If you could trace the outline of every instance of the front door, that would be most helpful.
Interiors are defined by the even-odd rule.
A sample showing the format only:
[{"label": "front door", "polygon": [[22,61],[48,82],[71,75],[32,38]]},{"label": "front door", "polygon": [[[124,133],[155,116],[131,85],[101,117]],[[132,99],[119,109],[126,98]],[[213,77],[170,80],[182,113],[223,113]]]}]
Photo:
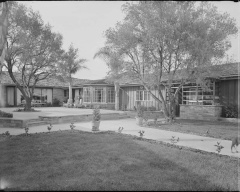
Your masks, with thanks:
[{"label": "front door", "polygon": [[7,87],[7,105],[12,106],[14,106],[14,95],[15,91],[14,93],[15,88],[13,87]]}]

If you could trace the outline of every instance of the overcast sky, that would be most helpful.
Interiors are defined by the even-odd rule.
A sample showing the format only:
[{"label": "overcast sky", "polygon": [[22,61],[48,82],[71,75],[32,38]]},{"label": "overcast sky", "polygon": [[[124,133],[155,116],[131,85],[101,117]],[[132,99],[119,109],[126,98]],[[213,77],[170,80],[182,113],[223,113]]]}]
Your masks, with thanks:
[{"label": "overcast sky", "polygon": [[[104,45],[105,40],[103,34],[109,27],[114,27],[117,22],[123,20],[124,16],[120,7],[126,2],[122,1],[52,1],[21,1],[21,3],[39,12],[45,23],[49,23],[52,27],[53,31],[61,33],[63,36],[63,47],[66,51],[71,43],[73,43],[74,47],[79,49],[79,58],[87,59],[86,66],[90,69],[79,71],[74,77],[82,79],[98,79],[105,78],[108,70],[107,66],[103,60],[97,58],[93,59],[94,54]],[[216,1],[212,3],[218,7],[219,11],[228,13],[237,20],[239,27],[240,25],[240,18],[239,14],[240,10],[240,4],[228,1],[216,2]],[[239,50],[239,35],[231,38],[232,46],[231,50],[228,51],[228,54],[233,57],[235,61],[240,61]]]}]

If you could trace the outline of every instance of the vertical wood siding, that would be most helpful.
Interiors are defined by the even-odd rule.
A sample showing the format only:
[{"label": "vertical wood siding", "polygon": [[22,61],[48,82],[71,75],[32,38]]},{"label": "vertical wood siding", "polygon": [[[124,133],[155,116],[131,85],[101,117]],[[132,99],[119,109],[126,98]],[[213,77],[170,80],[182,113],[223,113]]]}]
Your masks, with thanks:
[{"label": "vertical wood siding", "polygon": [[220,103],[223,105],[230,105],[228,104],[238,105],[239,86],[239,82],[240,80],[235,79],[233,80],[226,80],[219,82],[219,89]]},{"label": "vertical wood siding", "polygon": [[[140,90],[140,86],[135,86],[137,87],[121,87],[120,104],[121,102],[120,109],[122,109],[122,106],[125,105],[126,110],[134,110],[134,105],[136,108],[136,91],[139,90]],[[161,107],[161,104],[158,102],[150,95],[150,102],[147,101],[141,102],[141,105],[148,107],[154,106],[158,111]],[[160,99],[160,97],[157,90],[152,90],[153,94]],[[165,91],[164,87],[162,87],[163,93],[164,99],[165,97]]]}]

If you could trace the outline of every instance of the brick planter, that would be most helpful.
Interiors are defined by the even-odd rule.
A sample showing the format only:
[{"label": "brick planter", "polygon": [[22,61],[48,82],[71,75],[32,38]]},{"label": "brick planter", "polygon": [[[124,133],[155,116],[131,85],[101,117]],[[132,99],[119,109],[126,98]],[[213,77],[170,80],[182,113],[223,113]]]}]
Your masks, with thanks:
[{"label": "brick planter", "polygon": [[220,117],[222,113],[222,106],[220,105],[180,105],[180,118],[183,119],[191,119],[208,120],[218,120]]}]

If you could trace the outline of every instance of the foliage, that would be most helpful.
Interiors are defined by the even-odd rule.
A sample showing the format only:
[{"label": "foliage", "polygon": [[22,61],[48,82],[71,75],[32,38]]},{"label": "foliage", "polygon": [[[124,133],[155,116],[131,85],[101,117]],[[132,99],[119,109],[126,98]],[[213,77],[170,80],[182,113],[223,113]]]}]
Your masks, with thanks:
[{"label": "foliage", "polygon": [[119,127],[118,130],[119,134],[120,133],[122,132],[124,128],[123,127]]},{"label": "foliage", "polygon": [[144,136],[145,131],[141,130],[137,133],[139,133],[141,138]]},{"label": "foliage", "polygon": [[219,153],[221,152],[222,148],[224,148],[221,144],[220,146],[220,142],[217,142],[217,145],[213,145],[217,147],[216,151]]},{"label": "foliage", "polygon": [[35,87],[38,82],[55,75],[58,69],[57,64],[63,51],[61,47],[62,45],[62,35],[55,33],[53,33],[50,25],[43,22],[39,13],[32,10],[19,3],[15,2],[10,10],[9,19],[9,23],[7,39],[7,48],[5,58],[5,65],[12,80],[16,85],[22,94],[26,102],[25,109],[27,110],[31,110],[31,101],[33,97]]},{"label": "foliage", "polygon": [[9,131],[5,131],[7,132],[3,133],[3,135],[10,136],[10,132]]},{"label": "foliage", "polygon": [[51,125],[47,126],[47,128],[50,134],[50,131],[52,128],[53,127],[51,123],[49,124]]},{"label": "foliage", "polygon": [[238,118],[238,105],[228,104],[230,105],[227,105],[223,106],[223,114],[226,116],[224,117],[231,118]]},{"label": "foliage", "polygon": [[0,117],[4,117],[11,118],[13,117],[13,114],[12,113],[8,113],[0,110]]},{"label": "foliage", "polygon": [[24,127],[26,128],[23,130],[25,130],[25,134],[28,135],[29,128],[28,127]]},{"label": "foliage", "polygon": [[53,101],[52,105],[55,107],[58,106],[60,106],[60,100],[56,98],[54,98]]},{"label": "foliage", "polygon": [[[181,87],[191,81],[196,79],[199,85],[210,74],[206,67],[213,64],[219,64],[219,61],[224,57],[225,53],[230,47],[230,42],[227,37],[237,33],[236,21],[227,14],[218,13],[216,8],[207,2],[197,2],[153,1],[143,2],[126,3],[123,8],[126,14],[124,21],[116,24],[115,28],[110,28],[105,32],[106,40],[105,46],[100,49],[94,56],[99,57],[105,60],[110,70],[108,76],[109,80],[121,82],[122,81],[129,80],[140,83],[150,94],[156,101],[162,105],[166,118],[171,122],[175,117],[174,110],[178,93]],[[167,88],[169,99],[169,106],[163,95],[163,85]],[[171,88],[175,80],[178,80],[179,85],[173,92]],[[152,92],[156,89],[159,97]]]},{"label": "foliage", "polygon": [[45,107],[52,107],[52,103],[51,102],[47,102],[45,105]]},{"label": "foliage", "polygon": [[101,117],[100,109],[97,107],[93,109],[93,116],[92,120],[95,121],[100,121]]},{"label": "foliage", "polygon": [[70,129],[72,130],[76,127],[73,122],[70,124]]},{"label": "foliage", "polygon": [[[66,79],[69,83],[69,98],[72,98],[72,75],[76,73],[78,71],[82,69],[87,69],[87,68],[84,64],[86,61],[86,59],[78,59],[78,49],[73,47],[73,45],[71,44],[67,52],[62,55],[61,58],[61,62],[58,63],[58,67],[60,70],[60,74],[59,79],[63,81]],[[71,101],[69,100],[68,102],[72,103],[72,99]]]},{"label": "foliage", "polygon": [[143,117],[145,108],[143,108],[145,107],[140,105],[138,106],[137,107],[137,117]]},{"label": "foliage", "polygon": [[179,142],[179,136],[176,140],[175,136],[172,136],[172,138],[170,140],[172,144],[176,144],[175,143]]}]

